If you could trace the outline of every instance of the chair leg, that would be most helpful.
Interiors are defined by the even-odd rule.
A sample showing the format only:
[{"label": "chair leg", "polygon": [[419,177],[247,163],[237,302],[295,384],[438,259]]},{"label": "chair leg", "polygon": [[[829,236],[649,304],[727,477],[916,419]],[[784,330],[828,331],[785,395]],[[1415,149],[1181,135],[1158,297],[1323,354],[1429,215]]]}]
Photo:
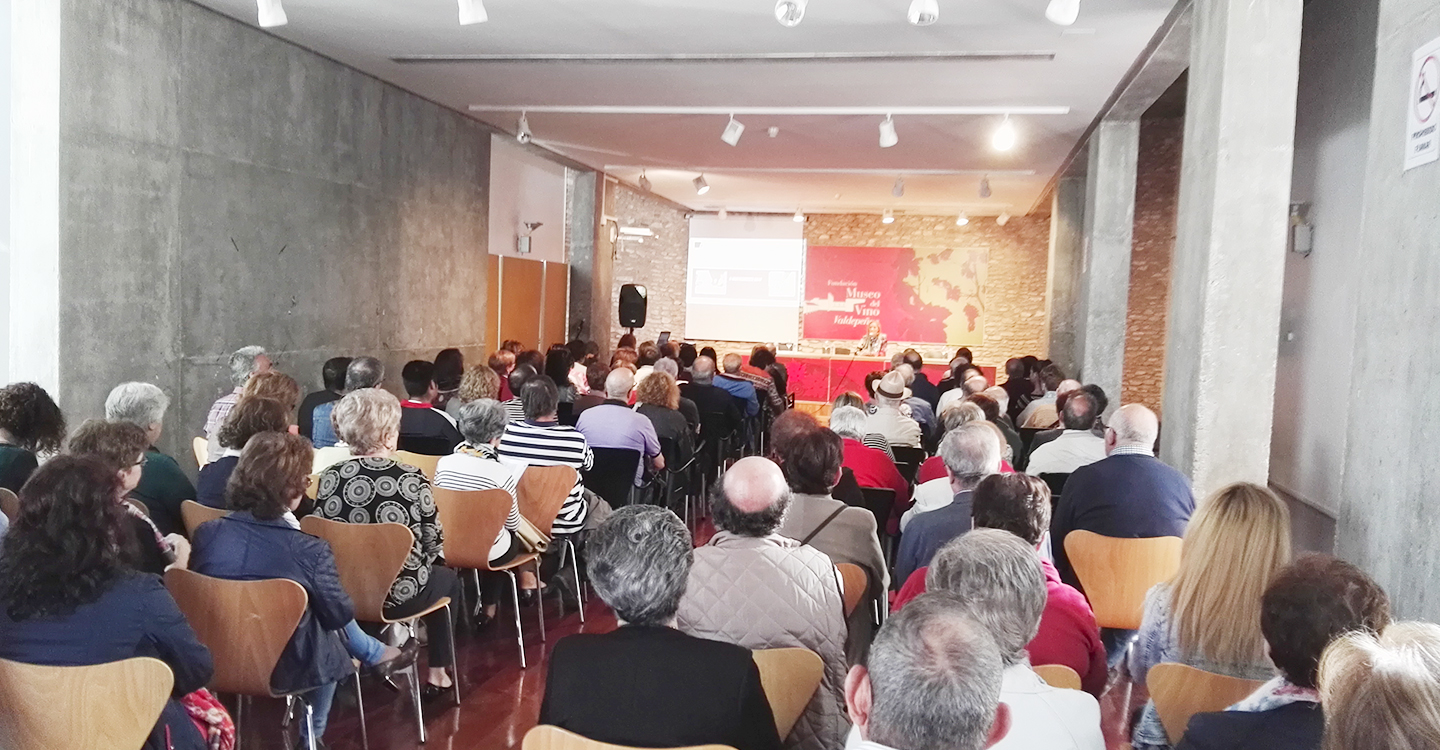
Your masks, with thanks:
[{"label": "chair leg", "polygon": [[419,667],[418,664],[411,667],[411,679],[412,697],[416,714],[418,734],[420,744],[425,744],[427,741],[427,735],[423,711],[420,687]]},{"label": "chair leg", "polygon": [[[563,619],[565,615],[564,607],[563,592],[559,592],[559,586],[556,587],[559,617]],[[563,571],[566,559],[566,547],[562,545],[561,548],[559,565],[557,571]],[[543,597],[537,595],[537,600],[541,602],[543,607]],[[557,576],[557,583],[561,577]]]},{"label": "chair leg", "polygon": [[[463,571],[457,570],[457,577],[459,580],[459,589],[460,597],[458,609],[458,613],[467,613],[470,611],[468,606],[467,595],[463,578]],[[467,617],[467,630],[473,625],[473,620]],[[452,619],[452,630],[459,625],[457,619]],[[478,600],[480,593],[477,587],[476,595]]]},{"label": "chair leg", "polygon": [[245,713],[245,708],[248,701],[248,696],[241,694],[236,694],[236,712],[233,718],[235,729],[235,750],[240,750],[242,742],[242,726]]},{"label": "chair leg", "polygon": [[306,734],[308,750],[316,750],[316,739],[314,729],[314,711],[313,707],[309,702],[302,699],[300,703],[304,706],[306,717]]},{"label": "chair leg", "polygon": [[369,750],[368,739],[368,730],[367,726],[360,680],[360,671],[357,667],[354,674],[354,682],[357,705],[357,712],[359,716],[362,745],[362,750]]},{"label": "chair leg", "polygon": [[484,606],[483,598],[482,579],[479,569],[472,569],[472,571],[477,592],[477,600],[472,615],[475,617],[479,617],[483,610]]},{"label": "chair leg", "polygon": [[545,626],[545,617],[544,608],[543,589],[539,588],[541,586],[540,563],[538,557],[534,562],[537,584],[537,593],[535,599],[537,606],[537,616],[539,624],[539,632],[542,643],[547,641]]},{"label": "chair leg", "polygon": [[514,617],[517,634],[517,644],[519,652],[520,662],[522,669],[527,669],[524,643],[523,642],[523,631],[518,594],[518,586],[515,574],[512,570],[507,570],[506,573],[510,580],[512,588],[512,601],[514,609]]},{"label": "chair leg", "polygon": [[581,581],[578,568],[578,554],[572,542],[567,537],[566,544],[570,551],[570,558],[572,563],[578,609],[581,623],[585,624],[585,611],[584,604],[581,598]]},{"label": "chair leg", "polygon": [[293,696],[286,696],[285,701],[285,712],[283,713],[281,723],[282,729],[288,729],[295,709],[295,702],[296,698]]},{"label": "chair leg", "polygon": [[458,660],[458,653],[456,649],[454,635],[456,627],[451,607],[448,603],[445,607],[446,616],[451,618],[451,626],[449,629],[449,644],[451,652],[452,662],[451,673],[452,671],[452,683],[456,705],[459,706],[460,702],[460,694]]}]

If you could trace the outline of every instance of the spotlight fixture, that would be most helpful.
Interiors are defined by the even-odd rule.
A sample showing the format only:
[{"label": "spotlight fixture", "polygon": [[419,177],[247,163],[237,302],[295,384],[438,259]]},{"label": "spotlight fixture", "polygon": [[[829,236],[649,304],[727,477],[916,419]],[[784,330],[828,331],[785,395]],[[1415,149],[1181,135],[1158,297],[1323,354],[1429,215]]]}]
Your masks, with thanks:
[{"label": "spotlight fixture", "polygon": [[1016,145],[1017,139],[1017,134],[1013,124],[1007,114],[1004,119],[992,136],[992,145],[995,150],[1000,151],[1010,151]]},{"label": "spotlight fixture", "polygon": [[647,192],[651,192],[651,183],[644,169],[642,169],[642,173],[638,180],[638,184],[641,189]]},{"label": "spotlight fixture", "polygon": [[796,27],[803,19],[808,0],[777,0],[774,10],[775,19],[784,27]]},{"label": "spotlight fixture", "polygon": [[728,218],[728,213],[727,208],[721,207],[718,212],[718,218],[723,221]]},{"label": "spotlight fixture", "polygon": [[483,4],[483,0],[458,0],[459,24],[463,26],[488,22],[488,16]]},{"label": "spotlight fixture", "polygon": [[884,209],[882,216],[882,224],[892,224],[895,220],[893,212],[891,209]]},{"label": "spotlight fixture", "polygon": [[1012,216],[1007,212],[1003,212],[997,216],[995,222],[996,220],[997,225],[1004,226],[1008,223]]},{"label": "spotlight fixture", "polygon": [[907,14],[908,21],[914,26],[928,26],[938,21],[939,9],[937,0],[913,0],[909,7]]},{"label": "spotlight fixture", "polygon": [[968,217],[965,212],[961,212],[957,217],[956,222],[955,222],[957,226],[964,226],[968,225],[969,221]]},{"label": "spotlight fixture", "polygon": [[803,223],[806,219],[805,214],[798,208],[793,217],[793,220],[798,223]]},{"label": "spotlight fixture", "polygon": [[721,136],[721,140],[732,147],[737,146],[740,139],[745,129],[744,125],[735,119],[733,114],[732,114]]},{"label": "spotlight fixture", "polygon": [[531,142],[532,136],[526,113],[522,111],[518,122],[516,135],[515,136],[517,141],[522,144],[527,144]]},{"label": "spotlight fixture", "polygon": [[904,196],[905,188],[903,177],[897,177],[891,192],[894,197],[899,198]]},{"label": "spotlight fixture", "polygon": [[771,138],[777,138],[781,130],[776,126],[772,126],[768,128],[768,136]]},{"label": "spotlight fixture", "polygon": [[702,195],[706,194],[710,188],[702,173],[691,181],[694,186],[697,194]]},{"label": "spotlight fixture", "polygon": [[881,148],[889,148],[895,146],[898,142],[898,135],[892,117],[888,114],[879,127],[879,144]]},{"label": "spotlight fixture", "polygon": [[282,4],[282,0],[257,0],[258,10],[258,25],[263,28],[269,28],[283,26],[289,22]]},{"label": "spotlight fixture", "polygon": [[979,196],[983,199],[991,197],[992,193],[987,174],[980,182],[979,189]]},{"label": "spotlight fixture", "polygon": [[1080,0],[1051,0],[1045,12],[1046,18],[1057,25],[1070,26],[1076,22],[1080,8]]}]

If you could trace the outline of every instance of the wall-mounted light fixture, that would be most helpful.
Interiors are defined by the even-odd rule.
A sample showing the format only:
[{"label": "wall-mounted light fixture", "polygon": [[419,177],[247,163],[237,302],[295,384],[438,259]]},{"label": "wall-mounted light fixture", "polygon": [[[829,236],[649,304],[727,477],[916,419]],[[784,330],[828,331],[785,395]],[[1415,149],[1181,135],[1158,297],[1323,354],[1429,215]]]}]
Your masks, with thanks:
[{"label": "wall-mounted light fixture", "polygon": [[1313,250],[1313,225],[1309,222],[1308,215],[1310,204],[1305,202],[1290,204],[1289,223],[1290,227],[1289,236],[1290,250],[1307,258]]}]

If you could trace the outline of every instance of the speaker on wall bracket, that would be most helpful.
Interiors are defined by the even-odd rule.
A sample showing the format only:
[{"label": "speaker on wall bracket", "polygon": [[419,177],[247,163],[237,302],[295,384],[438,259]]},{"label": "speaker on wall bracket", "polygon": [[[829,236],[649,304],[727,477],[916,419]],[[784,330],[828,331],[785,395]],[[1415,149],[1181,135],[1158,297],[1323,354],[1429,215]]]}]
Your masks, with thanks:
[{"label": "speaker on wall bracket", "polygon": [[619,323],[621,327],[631,329],[644,327],[646,319],[647,307],[647,293],[644,285],[626,284],[620,288],[618,311]]}]

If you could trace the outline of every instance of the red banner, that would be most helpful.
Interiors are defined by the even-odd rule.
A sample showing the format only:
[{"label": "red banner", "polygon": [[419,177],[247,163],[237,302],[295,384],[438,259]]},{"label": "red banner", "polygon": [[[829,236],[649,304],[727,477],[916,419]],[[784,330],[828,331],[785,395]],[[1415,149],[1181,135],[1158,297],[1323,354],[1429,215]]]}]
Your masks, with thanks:
[{"label": "red banner", "polygon": [[980,333],[979,316],[984,307],[960,301],[958,293],[940,297],[940,301],[953,304],[934,304],[922,298],[921,287],[927,280],[942,296],[954,285],[935,280],[950,266],[969,277],[978,293],[978,275],[969,269],[961,270],[949,250],[925,256],[925,268],[913,248],[867,248],[812,246],[808,247],[802,339],[823,339],[858,340],[865,335],[870,321],[878,321],[890,342],[967,344]]}]

